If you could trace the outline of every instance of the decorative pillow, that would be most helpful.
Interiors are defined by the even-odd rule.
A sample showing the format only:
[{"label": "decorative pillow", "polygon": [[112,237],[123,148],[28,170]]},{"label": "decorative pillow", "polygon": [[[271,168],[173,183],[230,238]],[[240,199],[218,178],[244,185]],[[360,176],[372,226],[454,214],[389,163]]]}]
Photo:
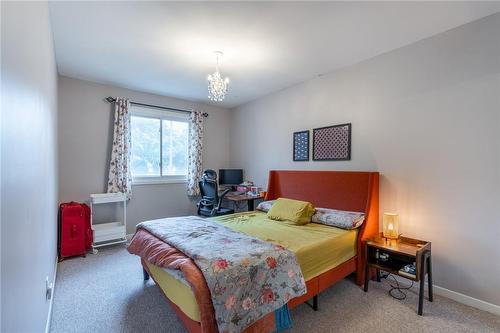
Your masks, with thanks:
[{"label": "decorative pillow", "polygon": [[304,225],[311,222],[311,218],[315,211],[314,207],[311,203],[303,201],[289,199],[283,198],[278,198],[274,203],[270,209],[267,214],[270,219],[280,221],[288,221],[294,224],[299,225]]},{"label": "decorative pillow", "polygon": [[312,217],[312,222],[323,224],[349,230],[357,228],[361,226],[364,221],[365,217],[364,213],[360,212],[343,211],[339,210],[323,208],[317,208],[315,213]]},{"label": "decorative pillow", "polygon": [[276,200],[271,200],[267,201],[264,201],[258,204],[258,205],[256,209],[264,212],[268,212]]}]

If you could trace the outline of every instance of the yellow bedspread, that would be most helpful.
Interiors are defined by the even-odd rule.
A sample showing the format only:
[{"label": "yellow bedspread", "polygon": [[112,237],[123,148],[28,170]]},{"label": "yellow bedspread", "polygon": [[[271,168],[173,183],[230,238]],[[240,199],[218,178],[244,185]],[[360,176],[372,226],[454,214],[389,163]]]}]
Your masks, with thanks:
[{"label": "yellow bedspread", "polygon": [[301,226],[279,221],[275,221],[268,219],[265,213],[257,211],[229,215],[218,217],[215,220],[230,228],[260,239],[266,241],[280,244],[295,253],[306,281],[332,268],[353,257],[356,253],[356,230],[347,230],[315,223],[311,223]]},{"label": "yellow bedspread", "polygon": [[[265,241],[277,243],[294,252],[301,268],[306,281],[335,267],[356,255],[356,242],[357,230],[345,230],[329,226],[313,223],[300,226],[268,219],[266,213],[254,211],[217,217],[212,219],[230,228],[260,239]],[[183,312],[195,321],[199,321],[199,310],[193,293],[188,285],[180,282],[166,270],[148,264],[151,273],[170,300],[180,307]]]}]

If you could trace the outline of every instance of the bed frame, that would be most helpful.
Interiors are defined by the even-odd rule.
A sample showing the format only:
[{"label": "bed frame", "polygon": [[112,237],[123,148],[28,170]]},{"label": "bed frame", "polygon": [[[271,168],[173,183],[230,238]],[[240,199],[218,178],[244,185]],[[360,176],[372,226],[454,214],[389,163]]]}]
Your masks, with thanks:
[{"label": "bed frame", "polygon": [[[271,170],[269,174],[268,188],[265,200],[271,200],[283,197],[311,202],[315,207],[330,208],[349,211],[365,212],[365,221],[359,231],[357,238],[357,255],[334,268],[313,278],[306,282],[307,290],[306,294],[289,301],[288,306],[292,308],[303,303],[309,304],[314,310],[318,310],[318,297],[319,293],[351,274],[356,273],[356,282],[360,287],[364,281],[364,266],[366,259],[363,249],[365,241],[369,238],[376,236],[379,232],[379,172],[323,171],[311,171]],[[183,313],[181,309],[167,298],[177,314],[183,322],[189,332],[194,333],[201,333],[201,326],[199,322],[193,320]],[[142,261],[144,272],[144,280],[148,279],[150,274],[144,261]],[[306,303],[309,299],[313,299],[313,304]]]}]

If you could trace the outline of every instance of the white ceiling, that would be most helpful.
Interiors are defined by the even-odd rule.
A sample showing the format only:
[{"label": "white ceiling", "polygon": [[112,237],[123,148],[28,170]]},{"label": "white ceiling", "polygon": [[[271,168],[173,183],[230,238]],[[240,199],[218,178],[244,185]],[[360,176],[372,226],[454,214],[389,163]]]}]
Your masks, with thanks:
[{"label": "white ceiling", "polygon": [[350,65],[500,11],[499,2],[238,2],[183,2],[51,2],[50,9],[58,69],[62,75],[190,100],[207,102],[206,76],[214,70],[215,60],[213,50],[224,51],[220,72],[231,79],[229,94],[220,106],[233,107],[333,70]]}]

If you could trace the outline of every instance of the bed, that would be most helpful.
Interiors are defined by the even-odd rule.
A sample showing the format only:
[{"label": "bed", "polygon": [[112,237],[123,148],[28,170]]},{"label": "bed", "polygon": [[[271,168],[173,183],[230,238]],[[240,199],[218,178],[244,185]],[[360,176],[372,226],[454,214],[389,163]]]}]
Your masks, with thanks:
[{"label": "bed", "polygon": [[[377,172],[302,171],[270,171],[266,201],[283,197],[311,202],[316,207],[331,208],[350,211],[360,211],[365,213],[365,223],[357,230],[346,230],[314,223],[303,226],[274,223],[268,219],[265,213],[257,211],[235,214],[214,218],[219,223],[232,229],[266,241],[279,244],[293,252],[296,256],[306,282],[307,293],[288,302],[288,307],[292,308],[310,299],[314,300],[312,306],[317,311],[319,293],[352,273],[356,273],[356,284],[361,285],[364,280],[364,253],[362,248],[364,240],[378,234],[378,210],[379,176]],[[185,325],[189,332],[202,332],[200,321],[200,311],[192,290],[180,271],[159,267],[142,260],[145,277],[151,276]],[[246,332],[260,332],[263,328],[256,325],[248,328]]]}]

